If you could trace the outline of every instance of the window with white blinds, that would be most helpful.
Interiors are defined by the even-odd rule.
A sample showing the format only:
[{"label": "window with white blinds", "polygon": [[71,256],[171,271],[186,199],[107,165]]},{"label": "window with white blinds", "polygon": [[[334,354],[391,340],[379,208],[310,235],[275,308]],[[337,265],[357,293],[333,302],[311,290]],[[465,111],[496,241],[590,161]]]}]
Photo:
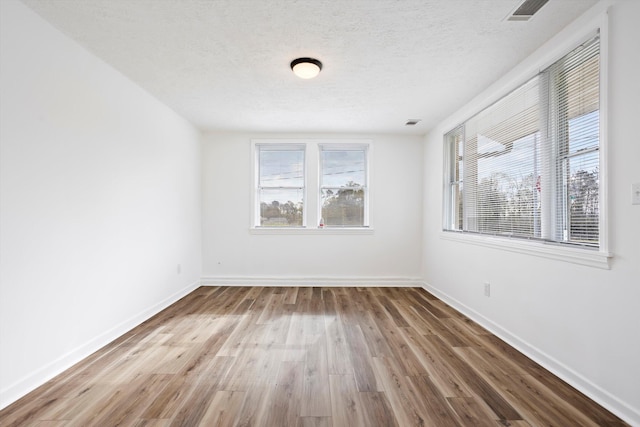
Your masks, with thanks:
[{"label": "window with white blinds", "polygon": [[258,211],[256,226],[265,227],[300,227],[304,226],[305,184],[305,145],[286,145],[265,144],[256,146],[256,151],[258,172],[256,176],[257,191],[256,192],[257,202],[255,206]]},{"label": "window with white blinds", "polygon": [[371,202],[370,194],[371,164],[373,141],[361,139],[336,140],[332,139],[257,139],[251,141],[252,161],[252,179],[250,232],[257,234],[371,234],[373,230],[369,206]]},{"label": "window with white blinds", "polygon": [[444,229],[449,230],[598,247],[600,236],[599,186],[600,156],[599,90],[600,70],[599,36],[595,36],[492,105],[477,114],[445,135],[445,194]]},{"label": "window with white blinds", "polygon": [[320,145],[320,215],[323,226],[332,227],[368,227],[368,195],[367,162],[368,145],[354,144],[349,146]]}]

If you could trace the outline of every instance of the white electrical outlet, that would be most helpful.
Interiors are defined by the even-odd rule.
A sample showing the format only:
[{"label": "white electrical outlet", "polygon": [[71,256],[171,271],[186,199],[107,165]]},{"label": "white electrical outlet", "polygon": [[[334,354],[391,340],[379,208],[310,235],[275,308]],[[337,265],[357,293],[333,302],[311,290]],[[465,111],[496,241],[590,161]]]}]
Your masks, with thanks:
[{"label": "white electrical outlet", "polygon": [[484,284],[484,295],[487,297],[491,296],[490,295],[490,283],[486,282]]},{"label": "white electrical outlet", "polygon": [[632,184],[632,204],[635,205],[640,205],[640,183],[636,183]]},{"label": "white electrical outlet", "polygon": [[177,264],[177,274],[181,274],[181,264]]}]

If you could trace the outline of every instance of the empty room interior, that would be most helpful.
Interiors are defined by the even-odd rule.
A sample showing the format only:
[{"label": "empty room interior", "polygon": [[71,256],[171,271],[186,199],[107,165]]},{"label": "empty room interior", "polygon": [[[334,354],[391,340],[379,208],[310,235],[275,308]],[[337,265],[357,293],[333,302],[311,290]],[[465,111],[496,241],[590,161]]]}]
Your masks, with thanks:
[{"label": "empty room interior", "polygon": [[640,0],[299,0],[1,0],[0,9],[0,425],[459,426],[640,426],[640,140],[635,133],[640,115]]}]

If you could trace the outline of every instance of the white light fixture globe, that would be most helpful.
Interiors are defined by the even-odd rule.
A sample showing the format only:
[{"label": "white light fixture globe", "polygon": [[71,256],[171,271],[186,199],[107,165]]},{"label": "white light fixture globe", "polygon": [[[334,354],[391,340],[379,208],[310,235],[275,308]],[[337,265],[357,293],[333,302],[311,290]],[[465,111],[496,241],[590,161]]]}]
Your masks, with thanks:
[{"label": "white light fixture globe", "polygon": [[291,68],[295,75],[303,79],[310,79],[316,77],[322,69],[322,64],[319,60],[311,58],[299,58],[291,61]]}]

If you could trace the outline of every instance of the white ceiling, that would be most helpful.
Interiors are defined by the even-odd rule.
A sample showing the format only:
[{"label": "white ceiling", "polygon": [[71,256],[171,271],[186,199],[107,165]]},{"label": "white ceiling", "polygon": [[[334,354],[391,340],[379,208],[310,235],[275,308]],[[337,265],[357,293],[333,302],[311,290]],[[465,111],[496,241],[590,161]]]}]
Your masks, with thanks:
[{"label": "white ceiling", "polygon": [[[522,0],[137,0],[22,0],[47,20],[203,130],[270,132],[335,132],[424,134],[432,126],[479,93],[592,5],[598,0],[550,0],[530,22],[512,22],[503,20]],[[302,55],[321,59],[325,68],[315,80],[302,80],[291,74],[289,62]],[[403,126],[407,119],[423,119],[416,127]]]}]

